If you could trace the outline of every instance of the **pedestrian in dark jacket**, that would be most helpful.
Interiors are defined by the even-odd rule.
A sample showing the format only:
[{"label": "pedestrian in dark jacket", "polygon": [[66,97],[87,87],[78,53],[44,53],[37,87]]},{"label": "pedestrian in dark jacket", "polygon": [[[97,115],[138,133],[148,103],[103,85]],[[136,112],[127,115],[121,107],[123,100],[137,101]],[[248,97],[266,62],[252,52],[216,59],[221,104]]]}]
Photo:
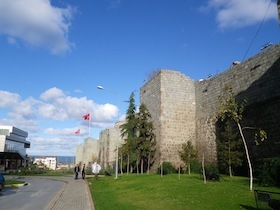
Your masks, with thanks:
[{"label": "pedestrian in dark jacket", "polygon": [[80,172],[80,168],[78,164],[77,164],[74,169],[75,175],[75,179],[78,179],[78,173]]},{"label": "pedestrian in dark jacket", "polygon": [[85,179],[85,164],[83,164],[82,173],[82,178]]}]

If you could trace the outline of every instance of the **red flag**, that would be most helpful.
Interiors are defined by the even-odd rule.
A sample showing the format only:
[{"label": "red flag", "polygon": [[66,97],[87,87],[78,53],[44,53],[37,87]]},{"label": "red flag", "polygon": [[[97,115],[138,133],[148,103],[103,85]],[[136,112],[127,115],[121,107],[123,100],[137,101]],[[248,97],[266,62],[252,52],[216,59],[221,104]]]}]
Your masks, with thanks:
[{"label": "red flag", "polygon": [[83,116],[84,121],[85,120],[89,120],[90,118],[90,113],[89,113]]},{"label": "red flag", "polygon": [[79,129],[74,133],[76,134],[80,134],[80,129]]}]

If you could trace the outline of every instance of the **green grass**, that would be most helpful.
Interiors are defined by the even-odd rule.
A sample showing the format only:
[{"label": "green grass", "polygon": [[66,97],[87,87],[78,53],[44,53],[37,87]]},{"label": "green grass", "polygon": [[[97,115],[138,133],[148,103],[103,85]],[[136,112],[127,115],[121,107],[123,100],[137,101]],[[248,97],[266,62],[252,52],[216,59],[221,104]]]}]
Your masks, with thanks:
[{"label": "green grass", "polygon": [[[180,179],[174,174],[161,177],[159,175],[151,174],[149,175],[125,175],[121,176],[116,180],[112,177],[101,177],[97,180],[93,178],[88,178],[90,185],[90,189],[94,204],[96,210],[103,210],[112,209],[116,210],[121,209],[121,210],[160,209],[174,210],[203,209],[227,210],[234,209],[256,209],[256,203],[254,197],[254,193],[249,190],[248,178],[244,177],[223,177],[220,182],[208,182],[204,184],[199,175],[181,175]],[[259,189],[279,192],[279,188],[267,188],[255,187],[255,189]]]},{"label": "green grass", "polygon": [[24,181],[10,180],[5,180],[5,185],[19,184],[23,184],[26,182]]}]

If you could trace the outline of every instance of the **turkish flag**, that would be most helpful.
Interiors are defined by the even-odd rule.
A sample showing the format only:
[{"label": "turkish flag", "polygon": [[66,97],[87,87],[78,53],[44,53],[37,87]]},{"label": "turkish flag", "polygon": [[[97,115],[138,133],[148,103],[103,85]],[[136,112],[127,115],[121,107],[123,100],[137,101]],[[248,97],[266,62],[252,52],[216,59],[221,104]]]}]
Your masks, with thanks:
[{"label": "turkish flag", "polygon": [[85,120],[89,120],[90,118],[90,113],[89,113],[83,116],[84,121]]},{"label": "turkish flag", "polygon": [[80,134],[80,129],[79,129],[74,133],[76,134]]}]

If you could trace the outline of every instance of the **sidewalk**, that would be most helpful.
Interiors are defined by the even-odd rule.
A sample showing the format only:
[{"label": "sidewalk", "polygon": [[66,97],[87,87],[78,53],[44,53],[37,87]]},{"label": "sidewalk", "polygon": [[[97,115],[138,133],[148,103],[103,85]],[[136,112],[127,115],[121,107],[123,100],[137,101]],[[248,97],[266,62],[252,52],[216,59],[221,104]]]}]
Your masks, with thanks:
[{"label": "sidewalk", "polygon": [[84,180],[80,178],[76,180],[71,176],[64,176],[60,177],[56,176],[58,177],[45,177],[43,178],[48,178],[50,179],[63,181],[65,183],[61,190],[60,190],[44,210],[94,210],[94,207],[87,180],[86,179]]}]

